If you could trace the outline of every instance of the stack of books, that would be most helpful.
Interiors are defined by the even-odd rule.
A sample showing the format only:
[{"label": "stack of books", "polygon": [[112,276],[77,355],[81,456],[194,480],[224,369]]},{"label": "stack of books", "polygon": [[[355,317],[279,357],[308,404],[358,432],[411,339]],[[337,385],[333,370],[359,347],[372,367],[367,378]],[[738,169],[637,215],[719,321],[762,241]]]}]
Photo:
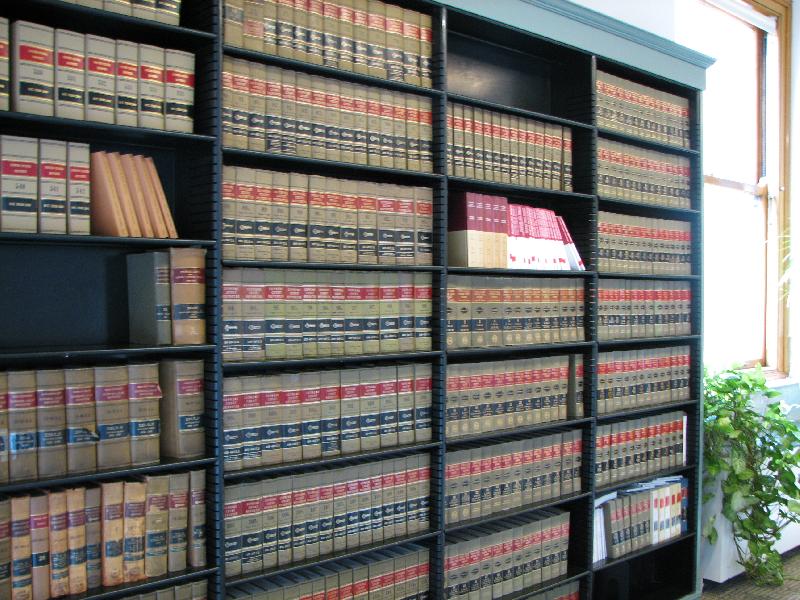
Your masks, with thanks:
[{"label": "stack of books", "polygon": [[[171,131],[193,132],[195,56],[191,53],[53,28],[24,21],[16,21],[11,24],[11,109],[19,112]],[[0,43],[8,41],[8,21],[0,20]]]},{"label": "stack of books", "polygon": [[598,426],[596,440],[595,482],[598,487],[640,477],[686,464],[686,450],[685,445],[687,416],[685,412],[671,412],[649,417]]},{"label": "stack of books", "polygon": [[507,346],[580,341],[584,339],[584,282],[580,279],[558,278],[540,278],[534,279],[467,276],[450,276],[448,280],[447,299],[447,345],[449,349]]},{"label": "stack of books", "polygon": [[224,58],[222,78],[222,141],[224,146],[235,148],[422,172],[432,172],[432,100],[426,97],[372,87],[231,58]]},{"label": "stack of books", "polygon": [[340,598],[344,600],[352,598],[366,598],[371,593],[399,599],[423,599],[429,597],[429,551],[427,547],[416,544],[402,544],[391,548],[361,555],[355,559],[330,562],[322,568],[311,568],[295,571],[287,577],[268,578],[251,583],[236,585],[228,589],[231,598],[239,600],[259,600],[264,597],[285,598]]},{"label": "stack of books", "polygon": [[605,495],[595,500],[594,521],[593,562],[619,558],[646,547],[659,544],[680,536],[688,531],[689,482],[685,476],[675,476],[662,478],[634,485],[619,491]]},{"label": "stack of books", "polygon": [[542,423],[583,417],[583,355],[574,355],[475,363],[452,363],[448,365],[446,400],[446,431],[448,439]]},{"label": "stack of books", "polygon": [[598,339],[605,340],[657,337],[690,335],[692,331],[692,288],[690,283],[685,281],[653,281],[600,279],[598,293]]},{"label": "stack of books", "polygon": [[423,454],[328,470],[224,486],[225,574],[231,576],[255,572],[319,557],[425,531],[429,529],[430,455]]},{"label": "stack of books", "polygon": [[224,0],[224,42],[229,45],[395,81],[431,88],[432,20],[431,15],[375,0],[325,2],[313,0],[300,7],[289,2],[270,0]]},{"label": "stack of books", "polygon": [[568,127],[455,103],[448,103],[448,147],[449,173],[454,176],[551,190],[572,191],[572,130]]},{"label": "stack of books", "polygon": [[132,596],[125,596],[123,600],[207,600],[207,581],[201,580],[154,591]]},{"label": "stack of books", "polygon": [[444,595],[445,599],[466,598],[471,594],[491,594],[491,598],[501,598],[566,575],[569,545],[570,517],[568,512],[557,510],[543,510],[517,518],[512,523],[490,524],[475,530],[459,534],[453,539],[449,536],[445,548],[445,570]]},{"label": "stack of books", "polygon": [[688,99],[665,92],[597,70],[596,82],[597,102],[597,126],[651,140],[686,148],[691,147],[690,128],[690,108]]},{"label": "stack of books", "polygon": [[692,270],[692,228],[690,222],[641,217],[599,211],[598,234],[599,239],[598,268],[599,272],[651,274],[656,275],[690,275]]},{"label": "stack of books", "polygon": [[581,491],[581,481],[582,449],[581,430],[572,430],[533,438],[526,438],[494,445],[447,452],[445,478],[445,513],[446,523],[450,524],[482,517]]},{"label": "stack of books", "polygon": [[71,3],[116,13],[155,21],[176,26],[179,25],[181,4],[182,0],[63,0]]},{"label": "stack of books", "polygon": [[225,269],[223,273],[223,361],[296,359],[335,356],[421,351],[431,351],[432,277],[430,273],[287,270],[245,268],[241,269]]},{"label": "stack of books", "polygon": [[606,352],[599,353],[597,370],[598,376],[597,407],[599,414],[605,414],[626,410],[683,401],[690,399],[690,377],[691,351],[689,346],[676,346],[672,347]]},{"label": "stack of books", "polygon": [[431,440],[431,395],[432,372],[430,364],[406,364],[382,367],[291,373],[266,376],[225,377],[223,396],[224,432],[224,464],[227,471],[343,455]]},{"label": "stack of books", "polygon": [[686,157],[649,150],[600,138],[598,142],[597,155],[597,180],[598,192],[600,196],[643,204],[685,209],[691,208],[691,169],[690,160]]},{"label": "stack of books", "polygon": [[206,472],[201,470],[103,483],[92,486],[39,491],[0,500],[0,530],[6,534],[0,537],[0,555],[6,563],[0,565],[0,598],[22,597],[46,599],[83,594],[100,587],[110,587],[149,579],[206,565],[205,521],[206,517],[205,492]]},{"label": "stack of books", "polygon": [[223,221],[222,239],[223,257],[227,259],[329,263],[424,265],[432,265],[433,190],[426,187],[415,187],[337,179],[313,175],[258,170],[242,167],[224,166],[223,171],[222,217]]}]

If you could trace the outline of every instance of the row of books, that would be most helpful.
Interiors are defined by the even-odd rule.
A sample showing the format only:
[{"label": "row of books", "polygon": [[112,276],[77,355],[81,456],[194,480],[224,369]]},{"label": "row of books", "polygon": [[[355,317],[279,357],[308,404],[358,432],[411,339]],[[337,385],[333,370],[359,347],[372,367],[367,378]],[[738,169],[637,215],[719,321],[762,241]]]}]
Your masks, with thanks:
[{"label": "row of books", "polygon": [[690,283],[685,281],[653,281],[600,279],[598,293],[598,339],[605,340],[690,335],[692,331],[692,288]]},{"label": "row of books", "polygon": [[525,437],[500,444],[447,452],[445,475],[445,519],[448,524],[485,517],[500,512],[567,495],[581,491],[582,442],[582,430],[571,430],[533,438]]},{"label": "row of books", "polygon": [[572,130],[568,127],[455,103],[448,103],[448,147],[449,173],[455,176],[553,190],[572,191]]},{"label": "row of books", "polygon": [[342,455],[431,440],[432,369],[430,364],[407,364],[382,367],[290,373],[267,376],[225,377],[223,394],[224,460],[225,470],[234,470]]},{"label": "row of books", "polygon": [[489,524],[468,532],[450,535],[445,546],[445,568],[444,597],[449,600],[477,593],[486,597],[501,598],[565,575],[567,571],[570,527],[570,513],[552,509],[539,511],[499,524]]},{"label": "row of books", "polygon": [[[11,109],[19,112],[171,131],[191,132],[193,128],[194,82],[194,55],[186,52],[74,32],[23,21],[16,21],[11,24]],[[0,20],[0,41],[8,40],[8,21]]]},{"label": "row of books", "polygon": [[205,450],[203,378],[203,361],[165,360],[159,363],[0,372],[0,482],[17,481],[60,476],[97,470],[158,463],[161,458],[181,459],[201,457]]},{"label": "row of books", "polygon": [[339,263],[432,265],[433,189],[425,187],[416,187],[338,179],[320,176],[259,170],[242,167],[224,166],[223,170],[222,217],[223,222],[222,245],[224,258],[243,260]]},{"label": "row of books", "polygon": [[386,79],[432,88],[431,67],[433,33],[432,16],[377,0],[310,0],[299,6],[291,1],[271,0],[224,0],[224,42],[229,45]]},{"label": "row of books", "polygon": [[101,483],[97,485],[31,493],[0,500],[0,554],[7,563],[0,565],[0,597],[46,599],[81,594],[100,587],[112,587],[206,565],[206,539],[205,470]]},{"label": "row of books", "polygon": [[606,414],[631,409],[690,400],[691,354],[690,346],[675,346],[663,348],[649,348],[634,350],[603,352],[599,353],[597,371],[598,382],[597,397],[597,409],[599,414]]},{"label": "row of books", "polygon": [[688,531],[689,482],[685,476],[673,476],[637,484],[622,490],[605,495],[595,501],[594,520],[593,562],[619,558],[646,547],[662,543],[680,536]]},{"label": "row of books", "polygon": [[416,544],[403,544],[387,549],[368,553],[349,559],[327,563],[324,567],[302,569],[287,575],[259,580],[252,583],[234,585],[226,590],[226,599],[231,600],[295,600],[303,598],[338,598],[342,600],[365,600],[370,597],[402,600],[424,600],[429,597],[429,578],[430,564],[428,547]]},{"label": "row of books", "polygon": [[170,208],[152,157],[98,151],[91,154],[91,213],[93,234],[119,237],[178,238]]},{"label": "row of books", "polygon": [[285,565],[424,531],[429,528],[430,456],[423,454],[376,462],[265,480],[225,485],[224,517],[225,574],[229,576],[257,572],[280,565]]},{"label": "row of books", "polygon": [[176,26],[179,25],[181,4],[182,0],[64,0],[64,1],[87,7],[105,10],[111,12],[155,21]]},{"label": "row of books", "polygon": [[685,444],[687,416],[685,412],[676,411],[643,418],[598,426],[596,438],[595,485],[601,486],[643,476],[652,473],[686,464],[686,451]]},{"label": "row of books", "polygon": [[531,344],[579,341],[584,340],[584,282],[580,279],[556,278],[539,278],[535,279],[470,276],[450,276],[448,280],[447,297],[447,345],[449,349],[525,345]]},{"label": "row of books", "polygon": [[432,280],[431,273],[330,271],[254,269],[223,269],[223,361],[296,359],[335,356],[420,351],[429,351],[431,347]]},{"label": "row of books", "polygon": [[208,596],[207,591],[208,586],[206,580],[202,580],[163,589],[125,597],[124,600],[207,600]]},{"label": "row of books", "polygon": [[3,135],[0,138],[0,160],[2,167],[0,174],[0,194],[4,200],[0,208],[0,231],[8,232],[85,235],[90,234],[90,167],[89,144]]},{"label": "row of books", "polygon": [[432,172],[432,100],[426,97],[372,87],[226,57],[223,61],[222,98],[222,143],[228,147],[398,169],[426,172]]},{"label": "row of books", "polygon": [[579,418],[583,416],[583,355],[541,357],[477,363],[452,363],[448,365],[446,387],[446,434],[448,439],[548,422],[562,421],[568,418]]},{"label": "row of books", "polygon": [[690,222],[633,216],[600,211],[598,217],[598,270],[602,272],[632,273],[666,275],[690,275],[692,270],[692,227]]},{"label": "row of books", "polygon": [[511,203],[504,197],[466,192],[450,194],[448,198],[448,262],[449,266],[557,270],[586,270],[563,218],[552,210]]},{"label": "row of books", "polygon": [[202,344],[206,343],[205,322],[205,248],[170,248],[169,250],[127,255],[128,306],[129,320],[129,338],[131,343],[153,345],[173,345]]},{"label": "row of books", "polygon": [[691,167],[689,158],[645,149],[600,138],[598,142],[597,155],[597,189],[600,196],[624,200],[644,204],[686,209],[691,208]]},{"label": "row of books", "polygon": [[530,600],[580,600],[580,581],[572,581],[574,582],[559,586],[551,590],[530,596]]},{"label": "row of books", "polygon": [[691,147],[690,128],[690,108],[688,99],[662,91],[598,70],[596,77],[597,109],[597,126],[651,140],[687,148]]}]

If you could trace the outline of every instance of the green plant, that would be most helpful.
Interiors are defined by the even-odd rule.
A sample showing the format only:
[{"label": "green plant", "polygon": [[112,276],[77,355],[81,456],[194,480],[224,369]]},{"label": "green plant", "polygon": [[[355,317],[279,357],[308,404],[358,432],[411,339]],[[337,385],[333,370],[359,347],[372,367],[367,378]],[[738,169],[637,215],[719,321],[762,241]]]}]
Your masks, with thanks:
[{"label": "green plant", "polygon": [[[761,370],[748,371],[729,369],[713,376],[705,374],[704,483],[704,505],[713,495],[712,490],[717,478],[721,476],[722,514],[731,524],[740,563],[750,578],[759,585],[781,585],[783,581],[783,567],[780,554],[774,549],[774,542],[780,538],[782,529],[791,522],[800,522],[800,488],[793,468],[800,466],[800,428],[783,414],[778,401],[770,402],[763,413],[754,410],[751,400],[754,395],[762,395],[770,400],[780,394],[768,388]],[[714,515],[704,523],[703,534],[712,544],[717,538]]]}]

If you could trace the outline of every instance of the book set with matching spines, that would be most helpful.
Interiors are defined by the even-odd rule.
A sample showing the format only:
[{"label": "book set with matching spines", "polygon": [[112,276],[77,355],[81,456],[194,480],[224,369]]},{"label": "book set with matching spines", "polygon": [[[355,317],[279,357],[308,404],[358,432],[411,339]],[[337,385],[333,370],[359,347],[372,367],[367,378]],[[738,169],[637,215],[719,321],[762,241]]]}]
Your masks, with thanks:
[{"label": "book set with matching spines", "polygon": [[636,484],[624,489],[601,497],[595,502],[594,519],[593,562],[616,559],[650,546],[659,544],[678,537],[688,532],[689,481],[684,476],[673,476]]},{"label": "book set with matching spines", "polygon": [[223,61],[222,86],[222,142],[225,147],[428,173],[433,172],[432,149],[432,99],[427,97],[377,88],[226,57]]},{"label": "book set with matching spines", "polygon": [[597,190],[601,197],[623,200],[639,204],[684,209],[692,209],[691,196],[691,171],[690,158],[641,148],[600,138],[597,147]]},{"label": "book set with matching spines", "polygon": [[228,45],[385,79],[430,88],[432,84],[431,68],[433,33],[431,15],[375,0],[339,0],[335,2],[312,0],[299,5],[291,0],[224,0],[224,42]]},{"label": "book set with matching spines", "polygon": [[523,437],[499,444],[487,446],[476,445],[462,450],[448,451],[446,455],[445,480],[445,522],[450,524],[477,519],[524,506],[581,492],[582,446],[582,430],[573,430],[534,437]]},{"label": "book set with matching spines", "polygon": [[463,533],[448,534],[445,546],[444,598],[451,600],[477,594],[481,597],[502,598],[565,575],[568,565],[570,514],[561,510],[549,509],[509,519],[500,523],[480,526]]},{"label": "book set with matching spines", "polygon": [[690,127],[690,108],[688,99],[665,92],[598,70],[596,78],[597,108],[597,126],[649,140],[686,148],[691,148]]},{"label": "book set with matching spines", "polygon": [[[192,53],[64,30],[24,21],[14,21],[10,27],[12,60],[10,109],[25,113],[189,133],[193,131],[195,57]],[[161,1],[166,5],[175,3]]]},{"label": "book set with matching spines", "polygon": [[511,203],[505,197],[466,192],[448,194],[448,265],[460,267],[559,270],[586,270],[563,218],[552,210]]},{"label": "book set with matching spines", "polygon": [[166,360],[157,363],[150,363],[0,372],[0,483],[57,477],[77,473],[158,463],[161,458],[184,459],[204,456],[205,440],[203,421],[202,361]]},{"label": "book set with matching spines", "polygon": [[565,420],[569,418],[581,418],[584,414],[583,384],[584,372],[582,355],[572,355],[476,363],[452,363],[448,365],[446,399],[446,435],[448,439]]},{"label": "book set with matching spines", "polygon": [[600,211],[598,218],[598,271],[616,273],[633,273],[651,275],[692,275],[692,227],[690,222],[633,216]]},{"label": "book set with matching spines", "polygon": [[274,568],[398,538],[416,535],[429,529],[430,458],[427,453],[376,462],[357,464],[341,468],[317,471],[265,480],[249,480],[242,483],[226,485],[224,491],[224,517],[225,575],[232,577],[243,574],[263,572]]},{"label": "book set with matching spines", "polygon": [[202,344],[206,343],[205,312],[206,297],[205,276],[206,251],[202,248],[171,248],[167,250],[127,255],[128,306],[129,314],[129,340],[132,344],[153,345],[181,345]]},{"label": "book set with matching spines", "polygon": [[598,426],[596,438],[595,483],[600,487],[686,465],[686,413],[677,411],[626,421]]},{"label": "book set with matching spines", "polygon": [[597,408],[598,414],[606,414],[627,410],[690,400],[690,378],[691,352],[689,346],[669,347],[607,352],[601,352],[598,359]]},{"label": "book set with matching spines", "polygon": [[299,461],[306,461],[431,441],[432,368],[430,364],[403,364],[382,367],[291,373],[263,376],[225,377],[223,390],[224,468],[231,471]]},{"label": "book set with matching spines", "polygon": [[569,192],[573,190],[572,171],[573,164],[572,129],[563,126],[456,103],[448,103],[447,128],[448,132],[447,155],[449,162],[449,173],[453,176],[536,188]]},{"label": "book set with matching spines", "polygon": [[288,270],[247,268],[241,269],[228,268],[223,271],[222,296],[223,360],[232,362],[315,358],[335,356],[431,351],[432,277],[430,273]]},{"label": "book set with matching spines", "polygon": [[[83,487],[59,488],[0,499],[0,529],[11,533],[0,538],[0,575],[0,597],[47,599],[82,594],[95,589],[142,581],[206,564],[205,515],[205,471],[194,471],[166,475],[131,478]],[[189,497],[196,500],[191,510]]]},{"label": "book set with matching spines", "polygon": [[205,580],[201,580],[154,591],[124,597],[123,600],[208,600],[208,582]]},{"label": "book set with matching spines", "polygon": [[447,292],[447,349],[494,347],[584,341],[584,282],[580,279],[558,278],[539,278],[535,279],[470,276],[449,276]]},{"label": "book set with matching spines", "polygon": [[559,586],[553,589],[530,596],[530,600],[580,600],[580,581],[573,581],[573,582]]},{"label": "book set with matching spines", "polygon": [[179,25],[180,17],[180,11],[182,0],[65,0],[63,1],[83,6],[154,21],[175,26]]},{"label": "book set with matching spines", "polygon": [[0,178],[0,194],[2,201],[0,208],[0,232],[84,235],[90,234],[90,161],[88,144],[55,140],[2,135],[0,139],[0,160],[2,167]]},{"label": "book set with matching spines", "polygon": [[305,598],[338,598],[342,600],[366,600],[370,598],[390,598],[400,600],[426,600],[429,596],[429,581],[430,565],[428,548],[418,544],[403,544],[394,547],[364,554],[353,558],[327,563],[322,567],[313,567],[299,570],[287,575],[262,579],[253,583],[235,585],[227,590],[226,600],[297,600]]},{"label": "book set with matching spines", "polygon": [[599,282],[598,295],[598,340],[609,340],[691,335],[692,331],[692,287],[689,281],[669,281],[615,280],[601,278]]},{"label": "book set with matching spines", "polygon": [[433,225],[433,190],[425,187],[415,187],[347,180],[297,173],[276,172],[242,167],[224,166],[223,171],[222,216],[223,222],[222,241],[223,257],[227,259],[293,262],[410,265],[431,265],[433,253],[432,235]]}]

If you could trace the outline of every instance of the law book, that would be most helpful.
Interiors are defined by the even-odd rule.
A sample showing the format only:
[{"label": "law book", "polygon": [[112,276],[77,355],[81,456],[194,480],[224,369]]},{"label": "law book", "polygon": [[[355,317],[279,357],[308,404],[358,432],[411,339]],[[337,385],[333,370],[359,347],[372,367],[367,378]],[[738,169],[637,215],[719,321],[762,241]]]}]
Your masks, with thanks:
[{"label": "law book", "polygon": [[86,100],[84,116],[86,120],[95,121],[112,124],[115,122],[115,78],[116,44],[115,40],[95,35],[86,35],[86,75],[85,79],[86,91]]},{"label": "law book", "polygon": [[165,105],[165,52],[163,48],[143,44],[139,44],[139,83],[138,94],[139,98],[138,127],[148,127],[161,130],[165,129],[164,111]]},{"label": "law book", "polygon": [[91,164],[92,180],[90,201],[91,211],[91,230],[94,235],[105,235],[119,237],[129,237],[129,231],[123,211],[121,200],[118,195],[107,153],[99,151],[91,153]]},{"label": "law book", "polygon": [[37,400],[36,371],[9,371],[7,376],[8,404],[9,457],[8,461],[9,481],[18,481],[37,477],[37,450],[36,446],[37,426],[36,406]]},{"label": "law book", "polygon": [[360,384],[359,372],[356,368],[340,371],[340,392],[341,396],[340,409],[341,454],[355,453],[361,451],[360,418],[359,420],[360,406],[359,388]]},{"label": "law book", "polygon": [[11,599],[11,499],[4,499],[0,501],[0,594]]},{"label": "law book", "polygon": [[103,553],[102,514],[101,508],[102,498],[102,488],[97,486],[85,488],[84,504],[85,510],[86,566],[87,589],[93,589],[102,586],[102,557]]},{"label": "law book", "polygon": [[168,131],[180,131],[189,133],[193,131],[194,102],[195,58],[192,53],[177,50],[167,49],[165,55],[164,128]]},{"label": "law book", "polygon": [[65,402],[65,380],[63,370],[57,369],[36,371],[36,387],[37,467],[38,477],[54,477],[66,474],[67,470],[67,459],[65,431],[66,427]]},{"label": "law book", "polygon": [[180,13],[182,2],[182,0],[156,0],[156,12],[155,17],[157,21],[174,26],[178,26],[180,22]]},{"label": "law book", "polygon": [[44,493],[37,493],[30,496],[30,516],[31,570],[32,590],[31,599],[46,600],[50,597],[50,560],[48,495]]},{"label": "law book", "polygon": [[57,28],[54,35],[55,54],[54,59],[55,70],[54,75],[54,115],[58,117],[84,119],[85,87],[85,35]]},{"label": "law book", "polygon": [[124,573],[123,569],[124,559],[124,486],[123,482],[100,483],[101,495],[102,570],[102,585],[108,587],[122,584],[124,580]]},{"label": "law book", "polygon": [[159,380],[163,398],[161,404],[161,453],[168,458],[190,458],[202,456],[205,449],[205,431],[203,423],[204,402],[203,383],[203,361],[175,360],[164,360],[159,363]]},{"label": "law book", "polygon": [[172,309],[172,343],[176,345],[205,343],[205,250],[198,248],[171,248],[169,252],[170,260],[170,289]]},{"label": "law book", "polygon": [[86,569],[87,549],[85,502],[85,488],[79,487],[66,489],[64,493],[65,523],[65,542],[67,577],[67,593],[74,595],[87,591],[87,573]]},{"label": "law book", "polygon": [[34,139],[4,135],[0,137],[0,152],[2,156],[3,176],[0,180],[0,193],[3,199],[2,207],[0,207],[0,230],[7,232],[35,233],[37,229],[37,216],[39,208],[38,172],[39,174],[38,140]]},{"label": "law book", "polygon": [[67,155],[66,159],[67,179],[66,195],[67,201],[67,212],[66,216],[67,224],[66,232],[72,235],[88,235],[90,231],[90,216],[91,212],[90,205],[90,168],[89,145],[75,142],[67,142]]},{"label": "law book", "polygon": [[119,153],[113,152],[105,154],[110,170],[117,197],[128,232],[131,237],[142,237],[142,232],[134,205],[134,201],[131,195],[131,190],[122,167]]},{"label": "law book", "polygon": [[9,26],[8,19],[4,18],[0,18],[0,110],[9,110],[9,92],[10,88],[9,67]]},{"label": "law book", "polygon": [[187,564],[193,568],[204,567],[206,563],[206,470],[189,471],[189,499],[188,528],[189,534],[187,554]]},{"label": "law book", "polygon": [[162,396],[162,392],[159,386],[159,364],[128,364],[128,377],[131,465],[151,464],[160,461],[159,440],[161,433],[161,421],[159,411],[159,406]]},{"label": "law book", "polygon": [[12,106],[16,111],[47,116],[54,115],[54,29],[46,26],[24,21],[14,21],[11,27],[11,39],[14,52],[12,60]]},{"label": "law book", "polygon": [[430,273],[420,273],[414,272],[414,317],[415,321],[414,326],[415,351],[429,351],[431,347],[432,285],[432,277]]},{"label": "law book", "polygon": [[432,373],[430,365],[420,364],[414,364],[414,424],[415,442],[421,442],[430,441],[432,434],[432,415],[431,411],[432,401]]},{"label": "law book", "polygon": [[127,255],[128,283],[129,339],[133,344],[166,345],[172,344],[172,305],[170,283],[170,256],[165,252],[147,252],[147,253]]},{"label": "law book", "polygon": [[130,466],[131,462],[128,375],[127,366],[94,366],[94,394],[98,436],[97,449],[97,468],[125,467]]},{"label": "law book", "polygon": [[186,569],[187,561],[188,539],[189,484],[189,473],[169,474],[169,501],[168,524],[168,554],[167,567],[169,572],[181,571]]},{"label": "law book", "polygon": [[32,549],[30,519],[31,515],[31,498],[28,494],[11,498],[10,523],[11,551],[11,600],[32,600]]},{"label": "law book", "polygon": [[139,95],[139,49],[138,44],[122,40],[116,40],[115,96],[114,109],[115,123],[119,125],[138,126]]},{"label": "law book", "polygon": [[145,508],[144,571],[146,578],[163,576],[167,573],[167,567],[169,512],[169,474],[159,476],[148,476],[144,478],[145,488]]},{"label": "law book", "polygon": [[225,43],[237,47],[243,47],[244,0],[226,0],[223,4],[223,38]]},{"label": "law book", "polygon": [[125,583],[140,581],[145,579],[145,530],[146,483],[138,481],[125,481],[123,492],[123,541],[122,545],[123,559],[123,578]]}]

